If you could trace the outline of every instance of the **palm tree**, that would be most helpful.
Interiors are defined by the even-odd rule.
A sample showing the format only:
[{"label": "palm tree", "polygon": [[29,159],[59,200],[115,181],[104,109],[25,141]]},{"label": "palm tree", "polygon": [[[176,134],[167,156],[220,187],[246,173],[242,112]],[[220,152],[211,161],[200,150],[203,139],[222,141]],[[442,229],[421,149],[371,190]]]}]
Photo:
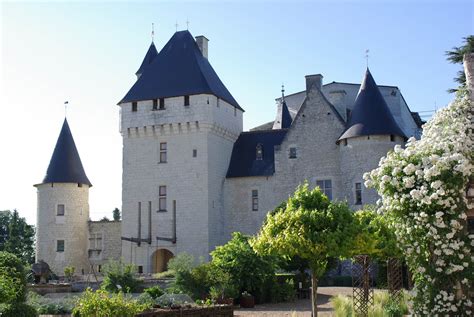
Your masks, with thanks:
[{"label": "palm tree", "polygon": [[[459,47],[455,47],[450,51],[446,51],[447,60],[454,64],[463,64],[463,57],[465,53],[474,53],[474,38],[473,34],[463,38],[465,44]],[[455,82],[459,83],[461,85],[456,89],[449,89],[448,92],[452,93],[457,91],[458,89],[466,86],[466,77],[463,71],[459,71],[457,77],[454,78]]]}]

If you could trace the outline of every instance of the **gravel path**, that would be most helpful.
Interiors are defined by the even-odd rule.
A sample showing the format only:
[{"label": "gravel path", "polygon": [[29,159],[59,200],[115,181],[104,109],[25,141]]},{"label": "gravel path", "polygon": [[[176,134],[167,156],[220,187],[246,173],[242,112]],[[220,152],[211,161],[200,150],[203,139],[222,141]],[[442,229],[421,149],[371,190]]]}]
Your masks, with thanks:
[{"label": "gravel path", "polygon": [[[256,305],[256,307],[252,309],[238,309],[234,312],[234,316],[245,317],[255,316],[256,317],[311,317],[311,303],[309,299],[303,299],[301,300],[297,300],[293,302],[273,304],[268,304]],[[318,316],[332,316],[333,309],[329,300],[332,296],[340,294],[345,295],[352,295],[352,288],[348,287],[318,287]]]}]

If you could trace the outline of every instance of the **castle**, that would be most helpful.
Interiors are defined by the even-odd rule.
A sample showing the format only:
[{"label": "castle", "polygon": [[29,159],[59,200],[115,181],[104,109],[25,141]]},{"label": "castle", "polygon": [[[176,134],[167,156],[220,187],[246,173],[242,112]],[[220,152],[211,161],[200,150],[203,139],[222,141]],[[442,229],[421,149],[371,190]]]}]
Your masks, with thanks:
[{"label": "castle", "polygon": [[92,185],[85,173],[68,124],[65,120],[44,180],[36,185],[38,194],[37,239],[36,260],[46,260],[57,274],[62,275],[65,266],[74,266],[77,272],[90,272],[91,265],[98,268],[110,259],[120,259],[135,264],[141,273],[163,272],[169,259],[179,253],[184,252],[207,259],[211,250],[229,240],[232,232],[256,233],[269,210],[273,209],[292,194],[297,186],[307,179],[311,187],[318,186],[330,199],[345,200],[355,209],[378,200],[376,191],[364,187],[362,175],[377,166],[379,159],[397,144],[403,145],[408,136],[419,136],[422,123],[417,113],[412,113],[397,86],[377,86],[369,70],[365,74],[361,85],[337,82],[322,85],[322,75],[305,75],[306,87],[303,91],[277,99],[276,120],[243,133],[243,109],[226,88],[208,61],[208,39],[203,36],[193,37],[188,30],[175,33],[159,53],[152,42],[137,73],[137,80],[120,102],[120,131],[123,142],[122,221],[106,222],[89,221],[88,191]]}]

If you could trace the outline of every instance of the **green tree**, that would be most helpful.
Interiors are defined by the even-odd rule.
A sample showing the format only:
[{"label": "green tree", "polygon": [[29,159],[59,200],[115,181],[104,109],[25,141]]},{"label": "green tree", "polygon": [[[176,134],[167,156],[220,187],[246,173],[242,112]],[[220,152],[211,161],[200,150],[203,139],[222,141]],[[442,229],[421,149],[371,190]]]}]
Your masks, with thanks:
[{"label": "green tree", "polygon": [[16,255],[25,263],[34,263],[34,241],[35,231],[34,226],[27,224],[25,218],[20,217],[18,211],[15,210],[12,212],[8,210],[6,211],[0,211],[0,251],[6,251]]},{"label": "green tree", "polygon": [[273,215],[269,214],[257,237],[250,242],[258,254],[273,254],[290,257],[297,256],[307,261],[312,274],[312,304],[313,316],[317,316],[317,293],[318,279],[325,273],[328,263],[332,257],[346,257],[350,255],[353,238],[357,229],[352,212],[345,203],[331,203],[327,197],[317,188],[310,190],[306,183],[297,188],[293,196],[288,199],[286,207]]},{"label": "green tree", "polygon": [[117,208],[116,207],[113,211],[113,220],[116,221],[120,221],[121,217],[121,214],[119,209]]},{"label": "green tree", "polygon": [[[459,47],[453,47],[451,51],[446,51],[447,59],[450,62],[454,64],[463,64],[463,58],[464,54],[469,53],[474,53],[474,36],[471,35],[464,38],[464,44]],[[463,70],[458,72],[458,76],[454,78],[455,82],[460,84],[458,89],[449,89],[448,92],[452,93],[457,91],[460,88],[466,87],[466,78],[465,74]]]}]

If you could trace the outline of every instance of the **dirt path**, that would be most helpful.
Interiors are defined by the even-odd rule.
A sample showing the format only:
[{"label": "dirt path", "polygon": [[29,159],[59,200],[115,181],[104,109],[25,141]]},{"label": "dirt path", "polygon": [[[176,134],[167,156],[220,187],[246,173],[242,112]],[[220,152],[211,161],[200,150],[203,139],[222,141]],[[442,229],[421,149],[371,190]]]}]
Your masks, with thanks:
[{"label": "dirt path", "polygon": [[[252,309],[237,309],[234,314],[234,316],[243,317],[299,317],[311,317],[311,303],[309,299],[302,299],[294,302],[271,304],[266,304],[258,305]],[[338,294],[347,295],[352,295],[352,288],[348,287],[320,287],[318,290],[318,316],[332,316],[333,309],[329,299],[333,296]]]}]

